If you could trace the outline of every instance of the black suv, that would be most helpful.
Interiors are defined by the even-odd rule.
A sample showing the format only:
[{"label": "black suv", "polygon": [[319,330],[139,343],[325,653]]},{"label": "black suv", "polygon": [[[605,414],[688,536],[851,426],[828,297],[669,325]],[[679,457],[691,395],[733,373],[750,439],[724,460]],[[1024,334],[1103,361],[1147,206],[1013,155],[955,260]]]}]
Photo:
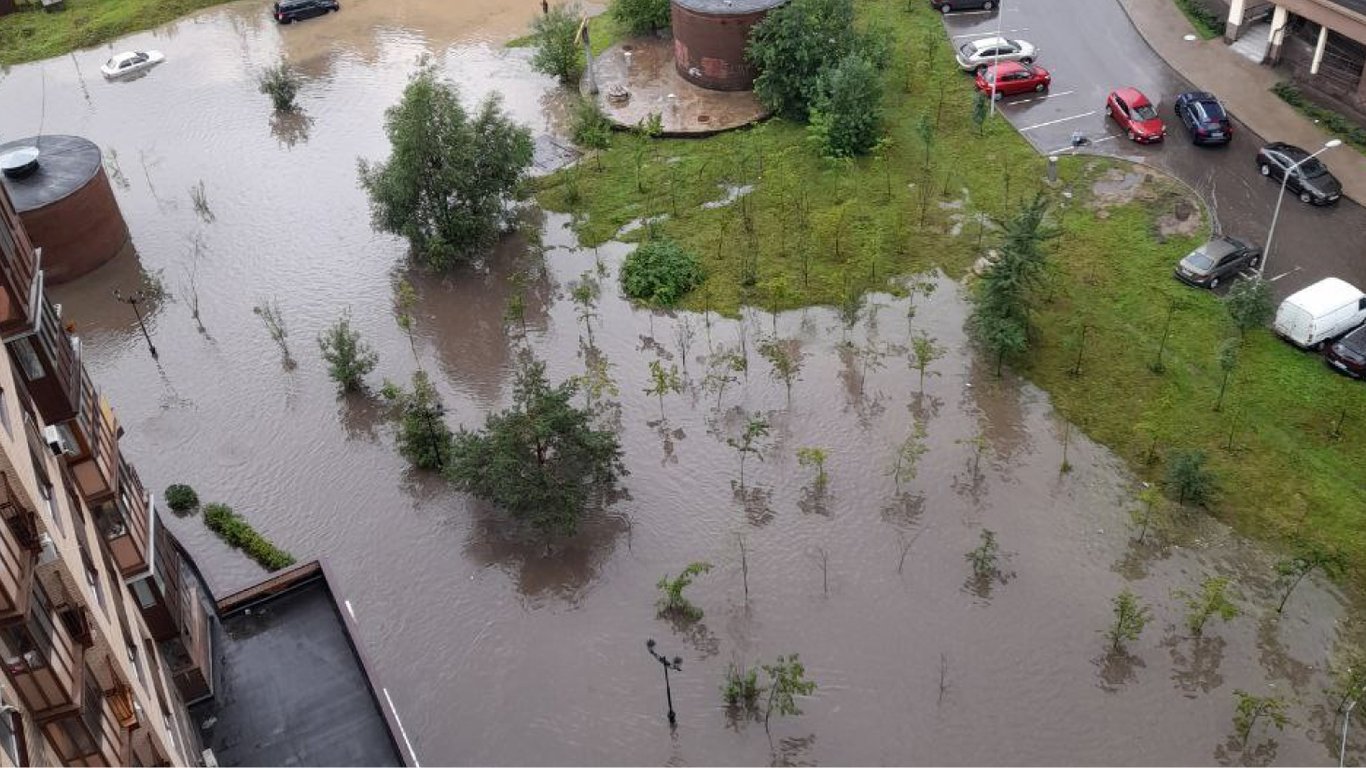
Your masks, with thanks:
[{"label": "black suv", "polygon": [[1289,190],[1296,194],[1302,202],[1317,205],[1327,205],[1337,202],[1341,196],[1341,186],[1338,181],[1317,158],[1310,159],[1310,154],[1301,148],[1281,142],[1277,142],[1264,146],[1258,153],[1256,161],[1262,175],[1278,182],[1284,179]]},{"label": "black suv", "polygon": [[1223,281],[1236,276],[1246,269],[1255,269],[1261,262],[1261,250],[1229,236],[1219,235],[1181,259],[1174,273],[1176,278],[1192,286],[1214,289]]},{"label": "black suv", "polygon": [[1221,103],[1211,94],[1204,92],[1188,92],[1180,95],[1176,98],[1174,107],[1176,114],[1189,132],[1193,142],[1197,144],[1226,144],[1232,139],[1233,127]]},{"label": "black suv", "polygon": [[337,11],[341,8],[338,0],[282,0],[274,4],[274,17],[279,24],[287,24],[297,20],[305,19],[325,14],[331,11]]}]

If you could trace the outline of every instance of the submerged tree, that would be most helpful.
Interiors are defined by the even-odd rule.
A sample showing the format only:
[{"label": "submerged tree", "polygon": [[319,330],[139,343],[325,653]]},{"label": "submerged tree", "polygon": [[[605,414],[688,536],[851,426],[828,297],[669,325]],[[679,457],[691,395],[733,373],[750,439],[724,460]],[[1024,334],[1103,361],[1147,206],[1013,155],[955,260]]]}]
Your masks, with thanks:
[{"label": "submerged tree", "polygon": [[360,333],[351,327],[349,309],[318,338],[323,358],[328,364],[329,374],[343,392],[355,391],[363,387],[363,378],[374,369],[378,361],[378,354],[360,338]]},{"label": "submerged tree", "polygon": [[898,495],[903,483],[908,483],[916,478],[918,470],[918,463],[920,459],[928,450],[925,441],[927,430],[924,422],[921,418],[916,417],[911,431],[897,450],[893,463],[888,472],[894,479]]},{"label": "submerged tree", "polygon": [[1239,615],[1240,611],[1228,598],[1226,593],[1230,580],[1225,577],[1210,577],[1203,581],[1199,592],[1193,593],[1177,589],[1173,595],[1185,601],[1188,610],[1186,621],[1187,626],[1194,637],[1202,637],[1203,628],[1209,619],[1216,616],[1226,622]]},{"label": "submerged tree", "polygon": [[530,132],[502,111],[496,91],[486,98],[472,116],[466,111],[453,84],[441,78],[435,65],[425,59],[406,87],[401,102],[385,111],[385,131],[393,149],[387,162],[359,161],[360,184],[369,195],[374,227],[406,238],[418,256],[433,268],[447,268],[477,256],[494,243],[510,202],[533,158]]},{"label": "submerged tree", "polygon": [[810,695],[816,690],[816,683],[806,679],[804,666],[800,661],[797,653],[786,656],[779,656],[773,664],[765,664],[761,667],[769,679],[768,692],[764,715],[764,725],[767,730],[771,716],[776,713],[780,716],[797,716],[803,714],[796,702],[796,697]]},{"label": "submerged tree", "polygon": [[979,581],[985,581],[999,573],[999,549],[994,532],[988,529],[983,529],[980,533],[980,545],[966,554],[965,559],[972,565],[973,577]]},{"label": "submerged tree", "polygon": [[548,534],[574,534],[594,491],[610,488],[625,471],[616,434],[593,427],[591,411],[571,404],[578,385],[572,380],[551,387],[542,362],[523,352],[515,374],[512,408],[488,416],[483,429],[475,433],[462,428],[455,436],[446,477],[463,490],[490,501]]},{"label": "submerged tree", "polygon": [[[919,387],[923,392],[923,383],[929,367],[933,362],[943,356],[946,350],[927,334],[923,331],[912,337],[911,352],[911,367],[919,373]],[[937,375],[933,372],[928,372],[932,375]]]},{"label": "submerged tree", "polygon": [[552,6],[547,12],[534,18],[532,22],[532,43],[535,49],[530,63],[534,70],[556,78],[563,84],[574,83],[583,71],[584,59],[577,40],[581,12],[576,4]]},{"label": "submerged tree", "polygon": [[1253,695],[1237,688],[1234,692],[1237,702],[1234,720],[1235,732],[1245,748],[1257,722],[1264,718],[1271,722],[1280,731],[1290,721],[1285,711],[1286,707],[1285,702],[1279,697],[1265,697]]},{"label": "submerged tree", "polygon": [[735,383],[739,380],[736,374],[742,373],[747,370],[747,363],[744,356],[735,350],[727,350],[723,348],[708,357],[708,370],[703,381],[703,387],[710,391],[715,391],[717,396],[716,408],[720,409],[724,392],[728,385]]},{"label": "submerged tree", "polygon": [[770,372],[773,378],[783,383],[789,405],[791,401],[792,386],[799,378],[805,355],[798,349],[796,341],[771,338],[760,342],[758,349],[759,353],[770,365]]},{"label": "submerged tree", "polygon": [[274,109],[278,112],[291,112],[296,108],[295,101],[302,79],[294,68],[282,59],[277,64],[262,71],[258,78],[258,88],[261,93],[270,96]]},{"label": "submerged tree", "polygon": [[656,396],[659,402],[661,419],[664,417],[664,410],[663,399],[666,394],[682,392],[682,385],[677,366],[671,365],[666,369],[657,358],[649,363],[650,386],[644,390],[645,395]]},{"label": "submerged tree", "polygon": [[709,562],[698,561],[690,564],[681,571],[678,576],[672,579],[666,574],[659,580],[657,587],[662,593],[656,604],[657,616],[691,622],[702,618],[703,612],[684,597],[683,590],[690,586],[694,578],[710,571],[712,566]]},{"label": "submerged tree", "polygon": [[1347,556],[1340,550],[1334,549],[1330,550],[1315,542],[1303,541],[1298,545],[1298,550],[1292,557],[1281,560],[1276,565],[1277,585],[1284,590],[1277,607],[1277,614],[1282,613],[1285,605],[1291,594],[1305,577],[1317,569],[1333,579],[1344,573],[1347,567]]},{"label": "submerged tree", "polygon": [[733,662],[728,665],[722,692],[723,699],[730,709],[746,713],[758,712],[759,698],[766,687],[758,682],[759,669],[755,667],[744,667]]},{"label": "submerged tree", "polygon": [[758,460],[763,461],[764,442],[769,435],[770,429],[769,423],[760,414],[756,413],[749,418],[739,438],[727,438],[726,443],[739,453],[739,486],[744,488],[744,469],[746,457],[753,454]]},{"label": "submerged tree", "polygon": [[1106,633],[1106,637],[1111,641],[1111,652],[1122,653],[1125,641],[1136,641],[1151,618],[1150,608],[1142,605],[1132,591],[1125,587],[1112,601],[1115,620]]},{"label": "submerged tree", "polygon": [[828,484],[828,477],[825,469],[825,465],[828,455],[825,449],[817,447],[802,447],[797,450],[797,458],[800,466],[814,466],[816,470],[816,475],[814,479],[814,489],[819,492],[824,490]]},{"label": "submerged tree", "polygon": [[381,391],[382,395],[398,409],[400,421],[396,439],[400,453],[420,469],[439,470],[446,467],[450,455],[452,434],[443,417],[444,409],[437,392],[424,371],[418,370],[413,375],[413,390],[409,392],[394,384],[386,381]]}]

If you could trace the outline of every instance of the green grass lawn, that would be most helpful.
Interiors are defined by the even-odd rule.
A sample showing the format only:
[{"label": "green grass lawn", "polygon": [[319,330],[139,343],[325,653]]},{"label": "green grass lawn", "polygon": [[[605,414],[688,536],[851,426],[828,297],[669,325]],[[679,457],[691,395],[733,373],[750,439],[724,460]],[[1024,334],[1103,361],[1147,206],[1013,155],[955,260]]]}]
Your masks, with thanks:
[{"label": "green grass lawn", "polygon": [[1212,12],[1199,0],[1173,0],[1178,9],[1185,15],[1201,38],[1208,40],[1222,35],[1224,31],[1224,19],[1217,14]]},{"label": "green grass lawn", "polygon": [[[994,239],[976,223],[979,212],[999,218],[1043,188],[1044,161],[999,117],[980,136],[972,121],[972,88],[956,68],[938,16],[923,4],[892,0],[867,0],[857,5],[861,23],[882,23],[897,37],[893,62],[886,68],[885,115],[892,146],[886,157],[836,163],[816,158],[806,141],[804,127],[780,121],[703,140],[648,141],[617,133],[611,149],[540,182],[541,204],[576,216],[581,241],[592,245],[613,238],[627,221],[661,215],[654,234],[675,238],[703,258],[708,280],[685,299],[685,306],[734,313],[743,302],[768,308],[837,303],[852,290],[897,290],[896,277],[938,266],[957,278]],[[1185,287],[1170,277],[1173,263],[1205,236],[1205,224],[1186,236],[1161,237],[1154,222],[1188,194],[1172,181],[1144,181],[1139,197],[1098,214],[1088,207],[1092,181],[1122,162],[1064,157],[1061,188],[1049,192],[1063,234],[1051,243],[1055,276],[1037,313],[1035,346],[1020,370],[1052,394],[1059,409],[1092,436],[1128,459],[1140,477],[1161,478],[1161,456],[1182,447],[1206,450],[1221,485],[1212,513],[1242,531],[1283,547],[1300,534],[1346,549],[1353,563],[1351,585],[1366,586],[1366,469],[1366,442],[1354,439],[1366,407],[1366,387],[1329,372],[1317,356],[1295,350],[1262,330],[1248,334],[1222,411],[1213,411],[1221,377],[1215,351],[1235,331],[1215,295]],[[1178,301],[1161,376],[1150,370],[1171,301]],[[753,185],[753,191],[728,207],[700,207],[722,197],[725,185]],[[1082,376],[1070,376],[1082,324],[1088,326]],[[1334,440],[1329,433],[1344,411],[1346,437]],[[924,120],[934,127],[929,147],[917,127]],[[1156,437],[1159,460],[1150,466],[1144,458]],[[643,227],[624,239],[646,237]]]},{"label": "green grass lawn", "polygon": [[95,46],[121,36],[160,25],[196,10],[220,3],[224,0],[66,0],[66,10],[52,13],[44,12],[37,3],[20,5],[20,12],[0,17],[0,66],[7,66],[64,54],[76,49]]}]

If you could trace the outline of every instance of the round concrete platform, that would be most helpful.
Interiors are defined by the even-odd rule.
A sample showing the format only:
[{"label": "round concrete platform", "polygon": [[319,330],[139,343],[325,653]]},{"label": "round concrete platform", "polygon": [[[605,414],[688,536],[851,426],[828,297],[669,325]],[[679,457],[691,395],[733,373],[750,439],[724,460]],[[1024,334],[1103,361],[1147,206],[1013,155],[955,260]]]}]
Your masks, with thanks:
[{"label": "round concrete platform", "polygon": [[[672,38],[640,37],[617,43],[595,58],[593,72],[598,91],[595,97],[604,114],[617,128],[632,129],[653,112],[661,116],[663,137],[703,137],[752,124],[768,117],[770,112],[763,107],[752,91],[717,91],[701,88],[683,79],[675,70]],[[615,102],[607,96],[614,85],[623,86],[630,97],[623,103]]]}]

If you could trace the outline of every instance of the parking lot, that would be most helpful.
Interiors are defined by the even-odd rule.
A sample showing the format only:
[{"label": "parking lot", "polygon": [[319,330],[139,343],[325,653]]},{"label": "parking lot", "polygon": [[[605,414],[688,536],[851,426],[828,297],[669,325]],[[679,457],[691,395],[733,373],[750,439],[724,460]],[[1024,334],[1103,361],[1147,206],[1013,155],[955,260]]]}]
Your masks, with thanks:
[{"label": "parking lot", "polygon": [[[1006,0],[1002,11],[953,13],[946,17],[946,28],[955,46],[977,37],[995,35],[1031,41],[1039,50],[1036,63],[1052,72],[1051,90],[1047,94],[1007,97],[997,107],[1042,154],[1074,153],[1070,143],[1073,131],[1082,131],[1091,143],[1079,151],[1105,154],[1150,164],[1189,182],[1209,202],[1221,231],[1258,245],[1265,242],[1279,186],[1261,177],[1253,161],[1258,147],[1279,137],[1258,137],[1234,117],[1235,137],[1227,146],[1195,147],[1171,108],[1177,94],[1195,89],[1149,48],[1116,0]],[[1366,286],[1366,261],[1361,240],[1366,231],[1366,210],[1344,197],[1336,206],[1313,208],[1288,195],[1283,205],[1266,271],[1279,298],[1328,275],[1340,277],[1360,287]],[[1166,141],[1148,146],[1132,143],[1105,115],[1105,95],[1119,86],[1134,86],[1148,96],[1169,128]],[[1346,145],[1319,156],[1332,169],[1334,154],[1357,151]],[[964,88],[972,88],[970,76],[964,75]]]}]

